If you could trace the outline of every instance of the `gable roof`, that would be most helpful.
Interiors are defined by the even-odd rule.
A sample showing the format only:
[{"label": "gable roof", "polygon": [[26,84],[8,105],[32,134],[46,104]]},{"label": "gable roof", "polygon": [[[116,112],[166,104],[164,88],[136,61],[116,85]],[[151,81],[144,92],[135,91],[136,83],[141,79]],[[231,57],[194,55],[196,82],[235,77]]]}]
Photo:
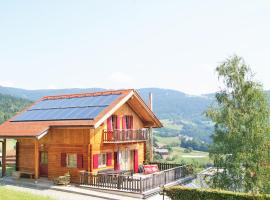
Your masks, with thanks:
[{"label": "gable roof", "polygon": [[23,111],[1,125],[0,126],[0,137],[38,137],[46,133],[49,129],[51,127],[84,126],[97,128],[110,116],[125,103],[128,103],[131,107],[142,119],[145,123],[145,126],[154,127],[162,127],[161,123],[140,97],[136,91],[132,89],[126,90],[115,90],[99,92],[51,96],[47,96],[42,98],[27,108]]}]

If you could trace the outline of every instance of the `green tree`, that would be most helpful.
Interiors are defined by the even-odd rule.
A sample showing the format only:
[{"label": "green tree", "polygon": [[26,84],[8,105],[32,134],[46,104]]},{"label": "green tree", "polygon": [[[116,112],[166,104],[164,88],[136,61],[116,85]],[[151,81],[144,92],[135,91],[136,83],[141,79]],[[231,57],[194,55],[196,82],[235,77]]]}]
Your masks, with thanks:
[{"label": "green tree", "polygon": [[250,69],[240,57],[235,56],[220,64],[216,69],[219,80],[223,83],[223,87],[216,95],[216,102],[213,106],[209,108],[206,114],[215,124],[213,139],[213,143],[210,147],[210,155],[213,160],[218,172],[213,178],[213,187],[237,191],[243,191],[256,193],[259,192],[267,192],[267,186],[270,181],[267,171],[266,163],[269,163],[268,157],[269,141],[269,109],[267,99],[262,89],[262,85],[253,80],[254,76]]}]

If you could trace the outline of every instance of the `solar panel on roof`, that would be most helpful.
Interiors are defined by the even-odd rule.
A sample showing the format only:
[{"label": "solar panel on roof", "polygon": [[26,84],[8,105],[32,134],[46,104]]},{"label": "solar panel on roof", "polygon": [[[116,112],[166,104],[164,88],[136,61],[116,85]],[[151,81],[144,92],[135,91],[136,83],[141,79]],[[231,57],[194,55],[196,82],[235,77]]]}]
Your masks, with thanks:
[{"label": "solar panel on roof", "polygon": [[47,99],[41,101],[37,103],[31,107],[26,111],[17,116],[13,121],[35,121],[58,120],[78,120],[93,119],[103,110],[119,97],[119,94],[114,94],[112,95],[95,96],[81,97],[72,98],[58,99]]}]

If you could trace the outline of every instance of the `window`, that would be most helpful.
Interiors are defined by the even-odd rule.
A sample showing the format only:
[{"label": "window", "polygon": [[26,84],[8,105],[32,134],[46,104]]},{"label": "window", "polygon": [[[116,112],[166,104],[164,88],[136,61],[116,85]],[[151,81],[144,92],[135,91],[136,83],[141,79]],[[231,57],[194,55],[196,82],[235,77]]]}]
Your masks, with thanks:
[{"label": "window", "polygon": [[41,164],[45,164],[45,166],[48,162],[48,153],[46,152],[41,152],[41,156],[40,160]]},{"label": "window", "polygon": [[77,168],[77,154],[67,154],[66,161],[67,163],[67,167],[72,168]]},{"label": "window", "polygon": [[126,125],[126,129],[133,129],[133,116],[125,116],[125,119],[126,123],[125,121]]},{"label": "window", "polygon": [[112,126],[113,130],[116,130],[120,128],[118,127],[117,126],[117,115],[112,115]]},{"label": "window", "polygon": [[101,167],[106,167],[106,163],[107,159],[106,153],[102,153],[98,155],[98,165],[99,169]]}]

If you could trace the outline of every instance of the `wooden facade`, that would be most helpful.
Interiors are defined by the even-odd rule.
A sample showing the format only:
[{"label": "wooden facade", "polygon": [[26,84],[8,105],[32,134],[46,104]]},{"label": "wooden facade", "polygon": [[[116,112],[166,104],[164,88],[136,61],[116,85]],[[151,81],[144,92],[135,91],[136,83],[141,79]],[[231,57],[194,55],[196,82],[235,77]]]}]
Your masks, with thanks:
[{"label": "wooden facade", "polygon": [[[116,160],[114,153],[124,151],[130,152],[130,156],[136,149],[138,154],[138,164],[142,164],[145,159],[145,146],[146,141],[136,141],[125,143],[126,142],[121,143],[109,144],[103,143],[102,136],[104,130],[107,130],[107,123],[103,122],[98,128],[86,127],[68,127],[50,128],[49,132],[45,136],[38,140],[34,139],[18,139],[17,147],[18,151],[18,164],[17,169],[20,171],[35,171],[36,177],[45,176],[44,174],[40,174],[41,162],[41,156],[42,152],[47,153],[47,178],[52,179],[68,172],[71,174],[71,180],[74,182],[79,182],[79,172],[83,170],[90,172],[96,172],[107,169],[114,169]],[[133,129],[141,129],[145,127],[141,119],[131,107],[126,103],[117,110],[113,115],[121,117],[125,115],[133,116]],[[76,167],[72,168],[61,165],[61,153],[82,155],[83,159],[81,168]],[[102,153],[111,153],[112,159],[110,164],[102,167],[95,168],[93,161],[93,156]],[[133,164],[130,164],[129,169],[133,171],[134,165],[134,161],[132,161]]]}]

